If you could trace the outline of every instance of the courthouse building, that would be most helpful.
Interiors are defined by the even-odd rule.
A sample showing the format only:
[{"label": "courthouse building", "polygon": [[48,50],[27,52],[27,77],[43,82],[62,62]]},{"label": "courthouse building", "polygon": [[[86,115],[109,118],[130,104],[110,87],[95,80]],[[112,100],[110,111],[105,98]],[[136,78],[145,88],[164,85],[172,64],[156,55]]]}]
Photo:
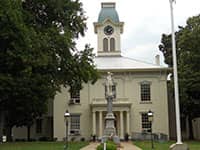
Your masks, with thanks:
[{"label": "courthouse building", "polygon": [[[168,68],[160,65],[158,55],[156,58],[156,63],[154,64],[147,63],[130,58],[124,57],[121,54],[121,36],[124,32],[124,22],[121,22],[115,7],[115,3],[102,3],[97,22],[94,23],[94,31],[97,36],[97,55],[94,60],[97,68],[101,75],[101,78],[93,85],[89,83],[83,85],[83,89],[73,91],[69,93],[68,89],[63,87],[60,93],[57,94],[52,102],[49,106],[49,113],[42,118],[37,119],[35,124],[31,130],[31,138],[38,138],[43,136],[55,138],[60,141],[64,139],[66,135],[66,128],[68,129],[69,139],[73,138],[77,140],[84,138],[88,140],[94,135],[100,139],[102,138],[105,125],[105,118],[107,110],[107,103],[105,97],[105,85],[107,72],[112,72],[114,81],[113,92],[115,93],[113,103],[113,112],[116,119],[115,124],[117,135],[122,139],[124,139],[124,135],[129,134],[132,138],[139,133],[149,132],[149,130],[152,126],[153,133],[161,133],[169,136],[168,110],[167,87],[167,82]],[[14,138],[26,137],[26,133],[22,134],[22,129],[16,128],[13,131]],[[71,115],[67,127],[64,118],[64,114],[67,109]],[[150,109],[154,115],[153,123],[151,124],[148,120],[147,113]]]},{"label": "courthouse building", "polygon": [[101,78],[93,85],[89,83],[84,85],[82,90],[78,90],[68,94],[68,89],[63,88],[61,93],[57,94],[54,101],[54,114],[53,112],[54,120],[53,126],[54,128],[54,137],[58,138],[58,140],[62,140],[65,135],[66,126],[65,125],[63,116],[66,110],[70,111],[71,117],[68,126],[69,136],[72,137],[79,138],[83,137],[89,139],[91,135],[95,135],[99,138],[102,138],[105,125],[105,118],[107,110],[107,103],[105,97],[105,85],[107,72],[112,72],[114,80],[113,92],[115,92],[113,104],[113,112],[116,119],[115,124],[117,134],[122,140],[127,132],[131,137],[136,133],[148,132],[152,124],[148,122],[147,113],[150,109],[154,114],[154,120],[152,126],[154,133],[161,133],[169,135],[168,116],[167,87],[167,82],[168,68],[160,66],[158,58],[157,58],[157,64],[151,64],[121,56],[121,35],[123,32],[124,23],[119,20],[118,14],[115,8],[115,3],[101,3],[101,10],[98,17],[98,21],[94,23],[94,31],[97,36],[97,56],[95,59],[95,63],[99,72],[101,73]]}]

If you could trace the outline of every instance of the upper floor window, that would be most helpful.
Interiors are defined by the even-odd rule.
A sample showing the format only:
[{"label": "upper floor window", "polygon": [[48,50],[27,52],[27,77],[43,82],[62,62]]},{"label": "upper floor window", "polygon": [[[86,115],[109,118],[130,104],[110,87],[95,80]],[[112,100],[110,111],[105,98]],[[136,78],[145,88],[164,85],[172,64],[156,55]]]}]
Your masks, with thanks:
[{"label": "upper floor window", "polygon": [[70,93],[70,101],[71,105],[73,103],[80,103],[80,90],[76,89],[72,89]]},{"label": "upper floor window", "polygon": [[150,82],[144,81],[146,82],[142,82],[140,85],[141,93],[141,101],[151,101],[151,87],[150,89],[151,85],[150,87]]},{"label": "upper floor window", "polygon": [[115,51],[115,40],[116,39],[112,38],[110,40],[110,51]]},{"label": "upper floor window", "polygon": [[142,131],[147,132],[149,132],[151,128],[152,124],[151,123],[148,119],[148,114],[146,113],[142,113],[141,115],[142,127]]},{"label": "upper floor window", "polygon": [[71,118],[70,123],[70,134],[79,135],[80,133],[80,114],[73,114],[69,117]]},{"label": "upper floor window", "polygon": [[105,38],[103,40],[103,51],[108,51],[108,40],[109,39]]}]

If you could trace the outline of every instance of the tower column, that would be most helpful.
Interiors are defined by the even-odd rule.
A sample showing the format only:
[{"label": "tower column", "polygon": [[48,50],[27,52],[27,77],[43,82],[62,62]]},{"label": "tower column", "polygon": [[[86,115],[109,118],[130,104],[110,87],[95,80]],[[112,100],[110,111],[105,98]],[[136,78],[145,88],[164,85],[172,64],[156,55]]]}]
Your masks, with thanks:
[{"label": "tower column", "polygon": [[123,117],[123,111],[120,111],[120,139],[121,139],[125,138],[123,137],[124,135],[124,130]]}]

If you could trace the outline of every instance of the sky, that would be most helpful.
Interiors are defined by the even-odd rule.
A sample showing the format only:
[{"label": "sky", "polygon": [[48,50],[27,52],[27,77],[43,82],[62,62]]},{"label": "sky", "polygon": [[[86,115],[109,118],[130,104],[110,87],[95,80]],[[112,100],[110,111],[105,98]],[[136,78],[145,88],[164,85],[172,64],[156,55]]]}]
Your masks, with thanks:
[{"label": "sky", "polygon": [[[84,49],[84,44],[90,44],[94,48],[94,52],[97,53],[97,36],[94,32],[93,22],[97,22],[98,16],[101,9],[101,2],[116,2],[116,9],[118,13],[120,21],[125,23],[124,26],[124,32],[121,36],[121,47],[122,55],[128,57],[150,63],[155,63],[155,57],[158,53],[161,58],[161,64],[165,65],[163,61],[164,59],[162,53],[159,51],[158,46],[161,40],[161,36],[163,33],[167,34],[171,34],[171,30],[170,9],[169,0],[107,0],[109,1],[101,0],[80,0],[83,4],[83,8],[87,17],[88,17],[87,24],[88,29],[87,30],[84,37],[81,37],[77,42],[77,49]],[[200,0],[178,0],[173,4],[174,10],[174,22],[175,30],[178,30],[178,26],[185,26],[186,20],[190,17],[200,14]]]}]

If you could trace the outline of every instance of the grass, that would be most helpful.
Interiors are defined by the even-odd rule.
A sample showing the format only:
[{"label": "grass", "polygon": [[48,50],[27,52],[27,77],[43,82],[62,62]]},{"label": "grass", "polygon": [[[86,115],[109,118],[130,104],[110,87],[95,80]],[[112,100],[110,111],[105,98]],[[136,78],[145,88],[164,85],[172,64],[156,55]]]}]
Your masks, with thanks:
[{"label": "grass", "polygon": [[[160,143],[158,142],[154,142],[154,150],[169,150],[170,145],[174,144],[176,142],[172,141],[168,141],[170,142],[164,142]],[[151,142],[149,141],[134,141],[133,143],[137,146],[141,148],[143,150],[151,150]],[[200,150],[200,142],[194,141],[189,141],[185,143],[189,145],[189,149],[192,150]]]},{"label": "grass", "polygon": [[[0,144],[0,150],[64,150],[64,142],[15,142],[11,143],[6,143]],[[88,145],[88,142],[70,142],[68,148],[68,149],[73,150],[81,150],[79,149],[85,146]]]}]

